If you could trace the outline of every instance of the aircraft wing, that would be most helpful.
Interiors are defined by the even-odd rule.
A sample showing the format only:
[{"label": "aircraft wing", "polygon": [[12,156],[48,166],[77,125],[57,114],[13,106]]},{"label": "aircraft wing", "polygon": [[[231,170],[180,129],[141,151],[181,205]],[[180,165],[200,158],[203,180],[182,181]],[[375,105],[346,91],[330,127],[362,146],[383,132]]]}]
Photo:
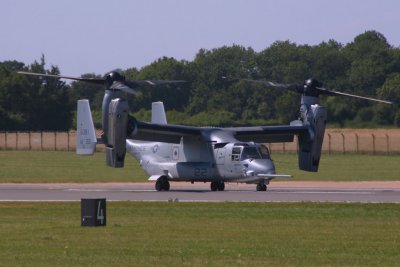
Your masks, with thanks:
[{"label": "aircraft wing", "polygon": [[244,127],[239,127],[227,128],[234,132],[234,136],[238,141],[248,142],[253,141],[259,143],[274,143],[289,142],[293,142],[294,135],[304,134],[308,134],[309,126],[299,125],[282,125],[278,126],[266,126]]},{"label": "aircraft wing", "polygon": [[308,134],[308,126],[301,125],[267,126],[243,127],[220,128],[188,126],[168,124],[158,124],[139,121],[137,123],[137,130],[134,136],[130,138],[137,140],[173,143],[180,143],[182,137],[197,137],[207,142],[214,142],[218,143],[225,142],[234,142],[238,141],[247,142],[252,141],[260,143],[293,142],[294,135],[299,134]]},{"label": "aircraft wing", "polygon": [[136,134],[131,139],[146,141],[162,142],[173,143],[180,143],[182,137],[189,136],[202,136],[202,127],[186,126],[181,125],[165,124],[160,124],[150,123],[139,121],[137,123],[137,130]]}]

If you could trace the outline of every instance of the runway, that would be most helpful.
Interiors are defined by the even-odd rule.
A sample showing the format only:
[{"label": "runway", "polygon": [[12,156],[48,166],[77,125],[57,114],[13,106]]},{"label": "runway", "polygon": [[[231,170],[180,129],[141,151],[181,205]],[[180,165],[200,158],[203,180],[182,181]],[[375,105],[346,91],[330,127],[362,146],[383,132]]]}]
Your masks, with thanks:
[{"label": "runway", "polygon": [[237,184],[227,184],[224,192],[210,192],[209,183],[171,183],[171,190],[167,192],[158,192],[154,190],[154,183],[120,183],[88,184],[0,184],[0,201],[79,201],[83,198],[105,198],[109,201],[163,201],[186,202],[344,202],[367,203],[400,203],[400,182],[279,182],[271,183],[267,192],[256,192],[255,185]]}]

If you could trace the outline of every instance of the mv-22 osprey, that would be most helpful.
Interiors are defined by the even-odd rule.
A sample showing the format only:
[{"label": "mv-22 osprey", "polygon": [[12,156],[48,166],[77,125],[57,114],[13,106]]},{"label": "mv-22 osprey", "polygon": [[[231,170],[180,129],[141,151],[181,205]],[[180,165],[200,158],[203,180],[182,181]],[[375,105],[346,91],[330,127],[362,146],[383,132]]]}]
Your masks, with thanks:
[{"label": "mv-22 osprey", "polygon": [[277,174],[268,148],[262,143],[293,142],[295,134],[298,138],[298,161],[299,169],[311,172],[318,171],[327,116],[326,108],[319,105],[319,95],[338,95],[359,98],[389,104],[393,104],[388,101],[348,94],[326,89],[317,80],[309,79],[301,84],[282,84],[257,80],[246,80],[250,82],[260,83],[273,88],[293,91],[302,95],[298,119],[293,121],[289,125],[221,128],[215,127],[199,127],[168,124],[162,102],[153,103],[151,122],[143,122],[129,115],[128,103],[123,92],[136,94],[135,88],[139,86],[180,83],[185,81],[174,81],[126,80],[121,73],[115,71],[107,74],[102,78],[81,78],[24,72],[22,74],[69,79],[105,85],[105,93],[102,104],[102,125],[103,133],[100,139],[96,137],[88,100],[78,100],[77,137],[77,154],[84,155],[93,154],[98,140],[105,144],[106,164],[115,168],[123,167],[126,151],[138,160],[142,168],[149,176],[149,181],[155,181],[155,190],[160,191],[169,191],[171,181],[211,182],[211,191],[224,191],[225,182],[235,182],[256,184],[256,191],[266,191],[268,183],[274,178],[289,178],[291,175]]}]

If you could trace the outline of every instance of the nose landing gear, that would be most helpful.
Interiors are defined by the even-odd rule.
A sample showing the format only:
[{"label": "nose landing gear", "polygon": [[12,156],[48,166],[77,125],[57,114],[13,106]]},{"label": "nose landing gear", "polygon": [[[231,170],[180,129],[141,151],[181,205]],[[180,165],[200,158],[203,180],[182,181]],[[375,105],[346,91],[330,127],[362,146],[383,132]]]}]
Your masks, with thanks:
[{"label": "nose landing gear", "polygon": [[167,177],[163,176],[161,177],[160,177],[157,181],[155,185],[155,189],[158,191],[169,191],[170,187],[169,181],[168,181]]},{"label": "nose landing gear", "polygon": [[267,185],[263,182],[261,182],[257,184],[256,189],[258,191],[266,191],[267,189]]},{"label": "nose landing gear", "polygon": [[211,187],[210,185],[211,191],[224,191],[225,187],[225,185],[224,181],[213,181],[215,182],[211,182]]}]

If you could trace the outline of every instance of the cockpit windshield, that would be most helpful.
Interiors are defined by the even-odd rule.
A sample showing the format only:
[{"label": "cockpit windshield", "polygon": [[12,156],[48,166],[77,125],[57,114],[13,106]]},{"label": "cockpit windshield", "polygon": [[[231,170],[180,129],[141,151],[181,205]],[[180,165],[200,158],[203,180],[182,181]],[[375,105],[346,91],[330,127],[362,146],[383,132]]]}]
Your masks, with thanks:
[{"label": "cockpit windshield", "polygon": [[253,159],[270,159],[270,154],[268,148],[264,145],[260,144],[262,145],[250,146],[244,146],[241,154],[240,160]]},{"label": "cockpit windshield", "polygon": [[270,159],[270,154],[268,149],[265,145],[261,144],[262,145],[258,148],[260,149],[260,153],[263,159]]},{"label": "cockpit windshield", "polygon": [[253,146],[254,147],[244,147],[241,156],[241,160],[250,159],[261,159],[261,156],[257,147]]}]

